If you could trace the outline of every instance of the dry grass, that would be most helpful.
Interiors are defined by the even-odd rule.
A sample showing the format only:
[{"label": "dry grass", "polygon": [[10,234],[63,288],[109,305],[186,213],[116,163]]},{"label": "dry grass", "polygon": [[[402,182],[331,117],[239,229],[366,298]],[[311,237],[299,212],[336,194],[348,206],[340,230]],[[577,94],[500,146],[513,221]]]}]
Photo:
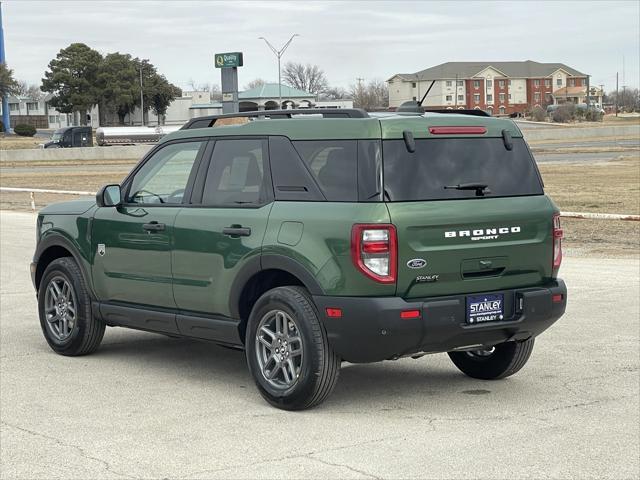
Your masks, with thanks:
[{"label": "dry grass", "polygon": [[[637,155],[610,162],[582,164],[576,163],[546,163],[540,165],[546,191],[563,211],[583,212],[596,212],[630,214],[640,214],[640,159]],[[565,246],[570,253],[581,255],[590,254],[601,256],[637,256],[640,250],[640,222],[599,220],[563,219],[563,226],[565,233]]]},{"label": "dry grass", "polygon": [[[540,165],[547,192],[561,209],[566,211],[640,214],[640,158],[636,154],[613,162],[593,163],[545,163]],[[603,257],[637,256],[640,249],[640,222],[564,219],[563,226],[565,233],[565,249],[571,255],[595,255]],[[58,171],[13,172],[4,163],[0,184],[6,186],[92,191],[107,183],[117,183],[123,178],[135,163],[134,161],[117,161],[108,165],[108,170],[102,170],[83,162],[56,162],[60,166],[78,166],[77,171],[62,168]],[[1,192],[0,197],[0,209],[29,210],[29,193],[9,193]],[[38,208],[51,203],[77,197],[48,194],[36,194],[36,204]],[[47,168],[53,164],[46,162]]]},{"label": "dry grass", "polygon": [[39,145],[49,140],[41,137],[22,137],[13,135],[6,137],[0,133],[0,150],[4,150],[27,149],[39,148]]}]

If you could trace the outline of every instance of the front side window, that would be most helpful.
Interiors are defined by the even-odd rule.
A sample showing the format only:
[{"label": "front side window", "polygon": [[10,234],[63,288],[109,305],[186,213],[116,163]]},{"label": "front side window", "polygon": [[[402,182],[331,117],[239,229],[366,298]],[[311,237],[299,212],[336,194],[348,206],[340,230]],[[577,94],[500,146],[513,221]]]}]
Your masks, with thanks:
[{"label": "front side window", "polygon": [[358,201],[357,142],[353,140],[323,140],[321,141],[294,141],[293,145],[315,178],[327,200],[332,201]]},{"label": "front side window", "polygon": [[265,203],[268,196],[267,187],[267,181],[268,175],[265,175],[266,149],[266,141],[261,139],[230,139],[216,141],[205,183],[202,204],[217,206],[227,205],[232,206],[251,204],[257,205]]},{"label": "front side window", "polygon": [[185,142],[167,145],[154,153],[152,157],[139,169],[134,176],[126,198],[127,203],[159,205],[164,204],[181,204],[192,168],[200,150],[204,147],[204,142]]}]

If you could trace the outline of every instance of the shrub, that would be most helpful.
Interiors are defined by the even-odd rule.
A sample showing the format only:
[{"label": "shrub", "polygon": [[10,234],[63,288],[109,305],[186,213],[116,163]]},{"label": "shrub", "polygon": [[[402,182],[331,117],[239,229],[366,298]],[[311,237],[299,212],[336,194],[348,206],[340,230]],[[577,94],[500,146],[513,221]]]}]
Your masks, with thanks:
[{"label": "shrub", "polygon": [[14,127],[14,133],[20,136],[32,137],[34,136],[36,132],[36,128],[34,126],[26,124],[19,124]]},{"label": "shrub", "polygon": [[0,122],[0,133],[6,132],[5,131],[4,124],[1,119]]},{"label": "shrub", "polygon": [[601,111],[594,109],[590,109],[586,112],[585,117],[587,121],[595,122],[599,122],[603,120],[603,115]]},{"label": "shrub", "polygon": [[554,122],[565,123],[569,122],[574,119],[575,115],[575,106],[572,104],[563,104],[554,111],[552,118]]},{"label": "shrub", "polygon": [[532,120],[540,122],[545,121],[546,117],[546,110],[539,106],[535,106],[532,111],[531,114]]}]

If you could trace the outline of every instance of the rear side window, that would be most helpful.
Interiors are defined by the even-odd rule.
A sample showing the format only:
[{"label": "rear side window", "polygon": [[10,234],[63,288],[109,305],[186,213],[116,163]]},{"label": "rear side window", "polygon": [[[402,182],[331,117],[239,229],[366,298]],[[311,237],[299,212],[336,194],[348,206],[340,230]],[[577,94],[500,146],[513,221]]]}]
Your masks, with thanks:
[{"label": "rear side window", "polygon": [[328,201],[358,201],[357,160],[357,140],[324,140],[322,141],[294,141],[293,145],[314,177]]},{"label": "rear side window", "polygon": [[203,201],[204,205],[228,205],[261,204],[267,200],[268,177],[265,173],[266,143],[261,139],[238,139],[236,140],[220,140],[216,141],[205,183]]},{"label": "rear side window", "polygon": [[416,151],[409,154],[403,140],[387,140],[383,142],[383,157],[385,193],[390,201],[409,201],[478,198],[475,190],[458,190],[453,188],[445,189],[445,186],[452,187],[465,184],[485,184],[490,191],[483,198],[535,195],[543,194],[542,184],[535,163],[522,138],[513,138],[513,149],[510,151],[505,148],[502,138],[452,138],[448,139],[416,139]]}]

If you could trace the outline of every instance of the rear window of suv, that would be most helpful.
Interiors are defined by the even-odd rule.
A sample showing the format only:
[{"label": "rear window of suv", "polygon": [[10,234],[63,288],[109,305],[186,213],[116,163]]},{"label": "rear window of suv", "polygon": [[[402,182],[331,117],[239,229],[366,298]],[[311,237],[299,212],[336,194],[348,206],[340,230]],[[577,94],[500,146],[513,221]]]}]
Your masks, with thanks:
[{"label": "rear window of suv", "polygon": [[474,183],[486,185],[489,192],[483,198],[536,195],[544,194],[542,184],[535,162],[522,138],[513,138],[513,149],[510,151],[505,148],[502,138],[450,138],[446,139],[417,139],[415,153],[408,152],[404,140],[383,140],[383,156],[385,195],[389,201],[410,201],[478,198],[475,190],[458,190],[454,188],[445,189],[445,186],[452,187],[457,185]]}]

